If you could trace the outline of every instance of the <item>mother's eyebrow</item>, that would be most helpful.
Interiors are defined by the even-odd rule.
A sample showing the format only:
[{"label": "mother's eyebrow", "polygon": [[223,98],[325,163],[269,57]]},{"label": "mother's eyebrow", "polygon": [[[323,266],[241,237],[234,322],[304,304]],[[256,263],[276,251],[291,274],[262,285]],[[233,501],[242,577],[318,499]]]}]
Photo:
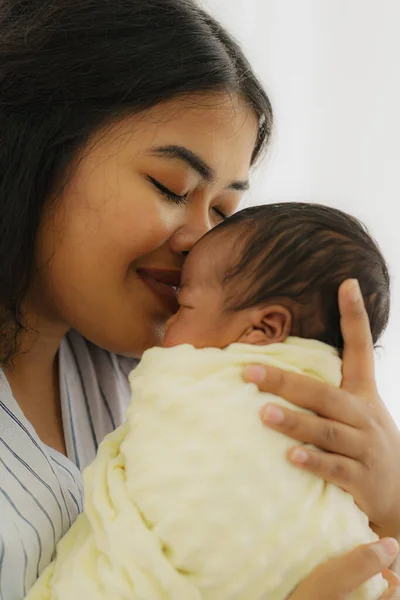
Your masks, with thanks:
[{"label": "mother's eyebrow", "polygon": [[[183,162],[195,171],[208,183],[213,183],[216,178],[215,170],[210,167],[204,160],[202,157],[185,147],[180,145],[165,145],[150,149],[150,154],[178,160]],[[247,181],[235,181],[228,185],[227,188],[240,191],[245,191],[249,189],[249,182]]]}]

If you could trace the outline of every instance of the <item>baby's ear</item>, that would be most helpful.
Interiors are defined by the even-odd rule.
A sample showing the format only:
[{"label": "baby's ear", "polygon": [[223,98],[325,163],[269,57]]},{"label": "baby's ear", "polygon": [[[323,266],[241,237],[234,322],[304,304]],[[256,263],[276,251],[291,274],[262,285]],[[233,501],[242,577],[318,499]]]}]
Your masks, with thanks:
[{"label": "baby's ear", "polygon": [[250,324],[237,342],[257,345],[263,345],[284,342],[290,334],[292,326],[292,316],[289,310],[283,306],[279,305],[269,305],[271,306],[257,307],[253,308],[249,314]]}]

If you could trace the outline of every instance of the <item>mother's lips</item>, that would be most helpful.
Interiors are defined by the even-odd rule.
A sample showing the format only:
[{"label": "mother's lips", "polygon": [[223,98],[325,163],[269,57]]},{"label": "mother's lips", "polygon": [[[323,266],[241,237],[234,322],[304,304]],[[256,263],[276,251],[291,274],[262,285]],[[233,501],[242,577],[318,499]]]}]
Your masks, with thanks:
[{"label": "mother's lips", "polygon": [[181,270],[172,270],[145,268],[141,268],[137,270],[138,276],[147,277],[153,279],[158,282],[163,283],[167,285],[179,288],[181,281]]},{"label": "mother's lips", "polygon": [[158,298],[167,310],[172,314],[177,313],[179,306],[177,299],[179,289],[181,281],[181,271],[160,269],[143,268],[137,270],[137,273],[144,283]]}]

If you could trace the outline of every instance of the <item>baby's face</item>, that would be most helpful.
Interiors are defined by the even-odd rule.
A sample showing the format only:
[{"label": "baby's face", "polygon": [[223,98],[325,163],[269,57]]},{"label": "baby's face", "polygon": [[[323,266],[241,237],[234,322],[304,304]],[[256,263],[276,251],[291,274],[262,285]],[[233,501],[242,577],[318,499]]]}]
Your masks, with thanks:
[{"label": "baby's face", "polygon": [[[284,341],[290,333],[291,325],[291,315],[287,308],[275,303],[238,310],[227,310],[225,306],[226,294],[222,283],[223,275],[232,265],[232,255],[235,251],[235,245],[224,237],[216,244],[214,239],[210,245],[206,238],[196,245],[187,258],[183,268],[181,287],[178,299],[181,308],[167,323],[163,347],[170,347],[182,344],[190,344],[197,348],[213,347],[224,348],[234,343],[265,345]],[[239,298],[244,291],[233,287]]]},{"label": "baby's face", "polygon": [[[181,287],[178,299],[181,308],[167,323],[163,347],[170,347],[185,343],[193,345],[197,348],[212,347],[223,348],[238,340],[242,330],[243,316],[241,312],[233,313],[224,310],[224,291],[215,274],[215,266],[209,244],[199,243],[190,253],[183,266]],[[218,245],[218,252],[219,260],[223,260],[223,245]]]}]

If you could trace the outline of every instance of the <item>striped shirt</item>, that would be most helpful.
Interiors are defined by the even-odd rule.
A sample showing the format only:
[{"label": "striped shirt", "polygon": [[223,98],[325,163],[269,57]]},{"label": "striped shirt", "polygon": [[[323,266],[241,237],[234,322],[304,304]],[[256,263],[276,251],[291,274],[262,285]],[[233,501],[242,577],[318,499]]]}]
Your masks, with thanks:
[{"label": "striped shirt", "polygon": [[134,359],[129,359],[111,354],[91,344],[72,330],[62,342],[59,355],[60,373],[60,390],[63,425],[68,458],[41,442],[32,426],[24,416],[13,395],[4,374],[0,368],[0,600],[22,600],[42,571],[52,559],[57,542],[67,531],[82,509],[83,492],[81,471],[94,459],[98,445],[104,437],[122,422],[131,395],[127,376],[137,363]]}]

